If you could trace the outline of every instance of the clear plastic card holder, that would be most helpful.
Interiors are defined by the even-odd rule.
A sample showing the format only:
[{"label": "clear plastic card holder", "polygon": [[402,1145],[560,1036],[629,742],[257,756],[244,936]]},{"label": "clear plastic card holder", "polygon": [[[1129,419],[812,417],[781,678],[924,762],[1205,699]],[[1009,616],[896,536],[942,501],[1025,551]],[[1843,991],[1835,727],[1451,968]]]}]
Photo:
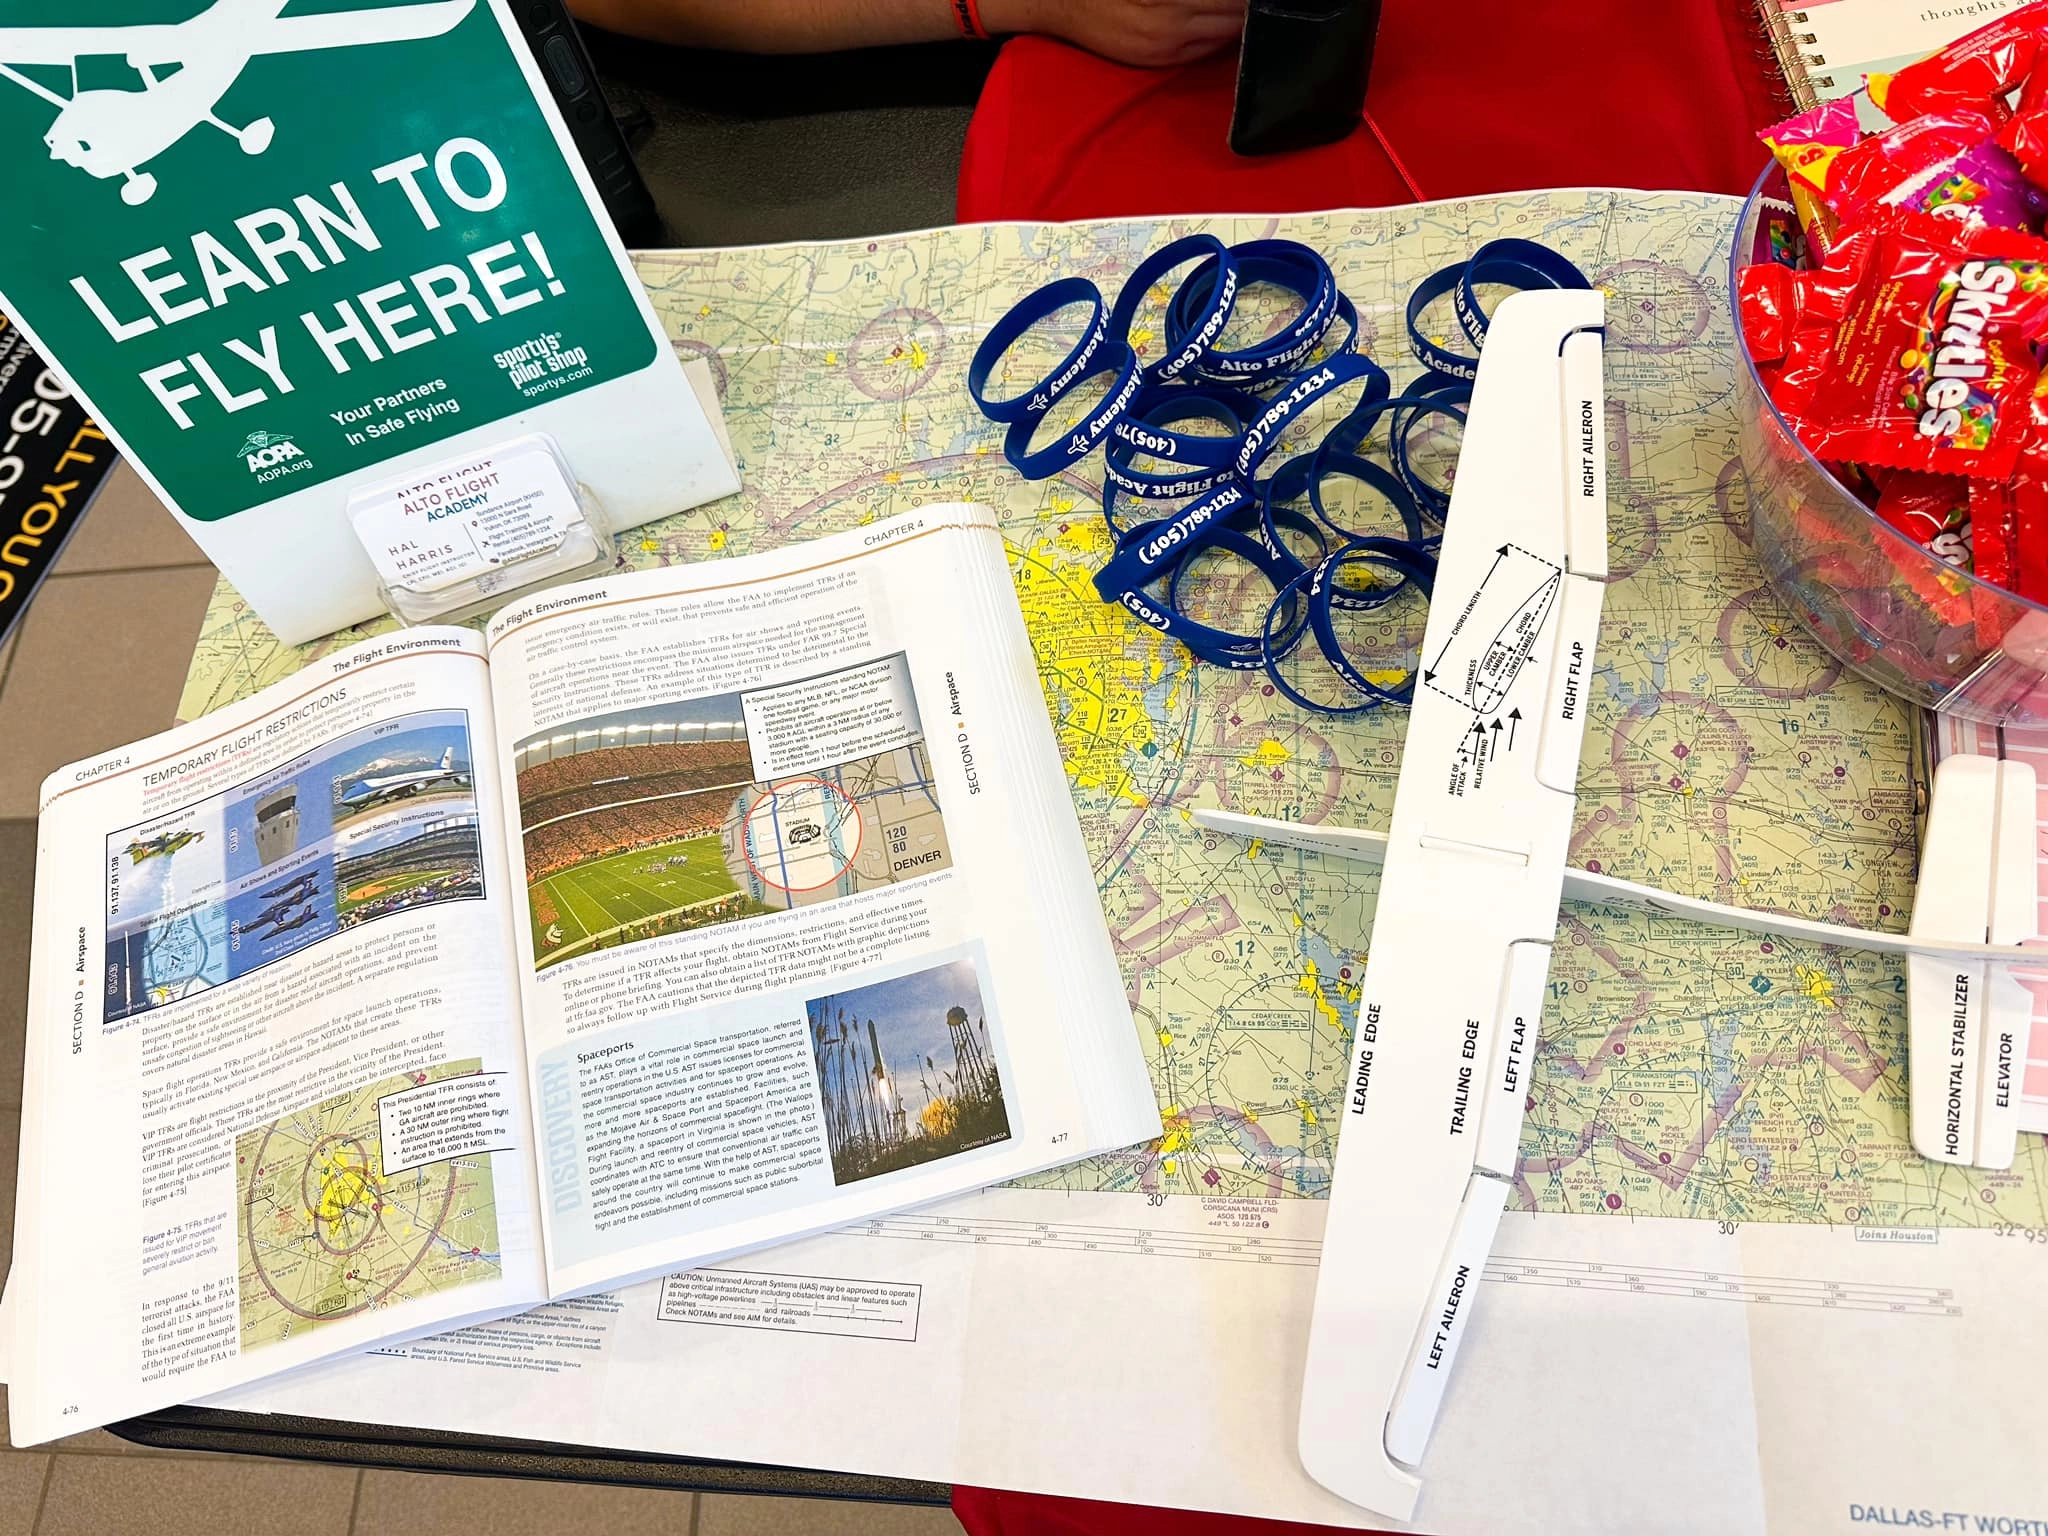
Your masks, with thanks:
[{"label": "clear plastic card holder", "polygon": [[604,574],[615,560],[612,530],[600,502],[577,479],[552,436],[536,433],[509,439],[468,454],[454,456],[354,490],[347,505],[350,523],[376,570],[381,598],[401,623],[453,622],[488,612],[534,589]]}]

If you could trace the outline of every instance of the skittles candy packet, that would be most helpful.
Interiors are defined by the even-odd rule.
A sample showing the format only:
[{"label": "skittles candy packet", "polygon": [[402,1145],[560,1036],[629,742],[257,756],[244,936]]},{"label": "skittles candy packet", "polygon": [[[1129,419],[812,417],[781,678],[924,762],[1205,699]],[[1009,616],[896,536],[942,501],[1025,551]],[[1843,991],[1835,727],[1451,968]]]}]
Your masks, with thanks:
[{"label": "skittles candy packet", "polygon": [[1969,481],[1970,498],[1972,569],[1974,574],[2003,588],[2015,590],[2013,550],[2017,509],[2012,487],[2005,481]]},{"label": "skittles candy packet", "polygon": [[1973,482],[1972,509],[1972,570],[1981,578],[2015,594],[2037,602],[2048,602],[2048,485],[2039,472],[2048,467],[2038,464],[2024,468],[2011,482]]},{"label": "skittles candy packet", "polygon": [[[1894,470],[1886,475],[1874,511],[1886,524],[1955,571],[1970,571],[1973,567],[1973,482],[1956,476]],[[1912,559],[1893,562],[1895,582],[1944,627],[1967,626],[1979,616],[1969,583],[1948,572]]]},{"label": "skittles candy packet", "polygon": [[1885,474],[1874,511],[1889,525],[1944,562],[1962,569],[1971,569],[1972,482],[1962,477],[1908,470]]},{"label": "skittles candy packet", "polygon": [[1758,136],[1784,169],[1796,218],[1817,255],[1824,255],[1832,242],[1835,221],[1822,202],[1832,160],[1858,143],[1859,134],[1856,104],[1849,97],[1823,104],[1761,131]]},{"label": "skittles candy packet", "polygon": [[1868,225],[1846,232],[1831,251],[1826,266],[1793,273],[1791,287],[1773,292],[1760,281],[1742,318],[1758,320],[1769,338],[1773,319],[1758,312],[1773,301],[1790,312],[1785,334],[1770,339],[1785,342],[1781,360],[1765,364],[1777,370],[1771,382],[1772,400],[1816,453],[1842,463],[1842,456],[1823,453],[1812,434],[1803,424],[1809,401],[1822,380],[1834,366],[1835,337],[1861,287],[1875,241]]},{"label": "skittles candy packet", "polygon": [[1940,165],[1914,183],[1898,203],[1945,217],[1979,221],[1997,227],[2038,232],[2044,212],[2048,212],[2048,195],[2023,173],[2020,163],[1996,142],[1987,139]]},{"label": "skittles candy packet", "polygon": [[1866,76],[1870,99],[1898,123],[1931,113],[1974,107],[2003,120],[2007,111],[2003,98],[2031,75],[2048,25],[2048,0],[2037,0],[1996,20],[1922,60],[1891,73]]},{"label": "skittles candy packet", "polygon": [[2048,242],[2024,233],[1881,207],[1864,226],[1869,238],[1845,274],[1855,278],[1838,326],[1826,325],[1831,305],[1809,301],[1789,349],[1780,404],[1799,421],[1807,445],[1823,459],[1991,479],[2009,475],[2028,433],[2028,408],[2040,371],[2030,342],[2048,326]]},{"label": "skittles candy packet", "polygon": [[2029,433],[2011,476],[1999,481],[1971,481],[1972,569],[1980,578],[2035,601],[2048,601],[2048,399],[2039,385],[2028,403]]},{"label": "skittles candy packet", "polygon": [[1779,361],[1786,356],[1798,321],[1807,275],[1775,262],[1753,263],[1738,272],[1737,295],[1741,327],[1752,358],[1760,363]]},{"label": "skittles candy packet", "polygon": [[2016,160],[1998,145],[1996,125],[1980,111],[1968,110],[1956,113],[1924,116],[1868,137],[1834,158],[1829,167],[1826,185],[1816,193],[1838,228],[1857,225],[1877,204],[1892,204],[1970,217],[2007,228],[2034,228],[2040,217],[2040,193],[2025,179]]}]

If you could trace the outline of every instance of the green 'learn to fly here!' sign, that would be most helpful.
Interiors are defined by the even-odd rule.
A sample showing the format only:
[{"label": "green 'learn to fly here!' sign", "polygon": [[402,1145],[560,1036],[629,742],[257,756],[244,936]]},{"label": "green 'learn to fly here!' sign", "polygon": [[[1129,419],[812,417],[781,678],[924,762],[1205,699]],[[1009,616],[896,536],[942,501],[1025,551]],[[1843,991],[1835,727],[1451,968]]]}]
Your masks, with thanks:
[{"label": "green 'learn to fly here!' sign", "polygon": [[350,488],[530,432],[548,432],[620,528],[737,490],[737,484],[500,0],[172,0],[0,0],[0,151],[8,168],[8,238],[0,243],[0,307],[29,332],[209,555],[284,639],[303,640],[380,612],[373,570],[344,518]]}]

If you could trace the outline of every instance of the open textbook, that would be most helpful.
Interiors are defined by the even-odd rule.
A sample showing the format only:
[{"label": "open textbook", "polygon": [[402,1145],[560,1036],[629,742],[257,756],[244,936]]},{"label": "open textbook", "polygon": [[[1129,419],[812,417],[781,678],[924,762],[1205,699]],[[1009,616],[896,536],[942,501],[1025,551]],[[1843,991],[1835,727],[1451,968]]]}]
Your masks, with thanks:
[{"label": "open textbook", "polygon": [[42,794],[15,1262],[9,1300],[12,1434],[26,1444],[263,1378],[325,1356],[420,1336],[909,1206],[1159,1134],[1160,1126],[994,523],[982,509],[952,505],[772,554],[564,587],[501,611],[487,631],[417,628],[353,647],[205,721],[52,774]]}]

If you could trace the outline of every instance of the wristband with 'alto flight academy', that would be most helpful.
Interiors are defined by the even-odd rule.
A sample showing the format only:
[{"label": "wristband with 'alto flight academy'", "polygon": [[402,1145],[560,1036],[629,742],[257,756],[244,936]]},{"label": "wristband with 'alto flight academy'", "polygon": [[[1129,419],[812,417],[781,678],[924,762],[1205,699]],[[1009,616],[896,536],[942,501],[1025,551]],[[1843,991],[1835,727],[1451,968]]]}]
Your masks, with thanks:
[{"label": "wristband with 'alto flight academy'", "polygon": [[1493,284],[1525,291],[1544,288],[1587,289],[1592,285],[1572,262],[1539,243],[1519,238],[1505,238],[1482,245],[1469,260],[1452,264],[1432,273],[1411,293],[1404,312],[1412,352],[1432,372],[1469,382],[1476,377],[1477,358],[1453,352],[1425,334],[1420,322],[1429,305],[1449,294],[1459,328],[1475,350],[1484,342],[1488,320],[1475,295],[1478,284]]}]

